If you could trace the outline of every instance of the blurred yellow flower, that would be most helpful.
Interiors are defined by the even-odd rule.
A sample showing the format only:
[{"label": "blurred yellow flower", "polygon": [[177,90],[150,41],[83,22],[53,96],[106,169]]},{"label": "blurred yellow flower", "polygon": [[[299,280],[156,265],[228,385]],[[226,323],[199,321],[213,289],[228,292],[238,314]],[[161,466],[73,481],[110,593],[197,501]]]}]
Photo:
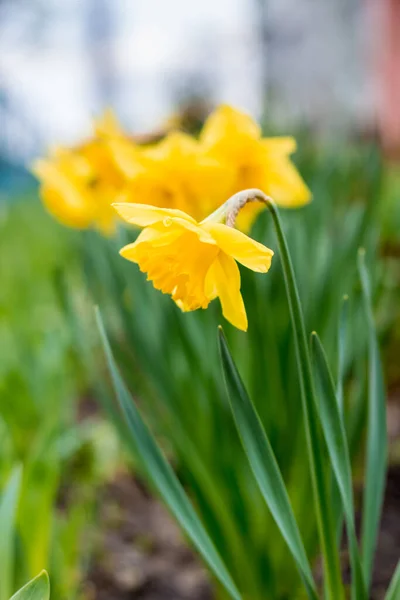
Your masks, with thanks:
[{"label": "blurred yellow flower", "polygon": [[[211,114],[206,121],[200,137],[200,142],[206,155],[231,166],[234,171],[233,181],[229,194],[233,194],[243,189],[250,188],[259,188],[274,199],[277,205],[288,207],[295,207],[303,205],[309,202],[311,197],[310,192],[289,157],[296,149],[296,141],[291,137],[280,137],[262,138],[261,128],[250,116],[227,105],[222,105]],[[255,215],[260,208],[253,204],[248,204],[240,214],[238,223],[241,228],[246,229],[250,226]]]},{"label": "blurred yellow flower", "polygon": [[114,163],[108,145],[109,136],[122,137],[122,133],[115,118],[111,112],[107,112],[95,125],[96,137],[76,148],[70,149],[55,148],[48,159],[41,159],[34,162],[32,170],[41,182],[41,195],[44,203],[49,212],[61,222],[69,227],[82,228],[96,227],[104,234],[109,235],[115,230],[115,212],[111,206],[122,190],[125,178]]},{"label": "blurred yellow flower", "polygon": [[[281,206],[298,206],[309,201],[310,193],[290,159],[290,155],[295,149],[294,138],[262,138],[260,127],[247,115],[227,106],[220,106],[206,121],[199,141],[184,132],[170,132],[160,141],[142,146],[124,133],[112,111],[108,110],[94,124],[94,137],[78,147],[70,149],[57,149],[46,159],[36,161],[33,170],[41,182],[41,193],[45,205],[54,216],[66,225],[81,228],[95,227],[110,235],[115,229],[115,212],[111,207],[112,202],[138,202],[160,207],[182,210],[199,221],[221,204],[225,198],[244,188],[261,188]],[[249,204],[239,214],[238,225],[245,230],[249,228],[259,207]]]},{"label": "blurred yellow flower", "polygon": [[209,219],[199,223],[189,215],[177,209],[166,209],[143,204],[116,203],[114,206],[119,215],[128,222],[143,228],[136,241],[121,249],[120,254],[127,259],[138,264],[141,271],[146,272],[148,280],[152,281],[155,288],[171,296],[178,306],[184,311],[191,311],[200,308],[206,308],[213,299],[219,296],[224,317],[240,330],[247,330],[247,317],[240,289],[241,282],[239,269],[235,260],[256,272],[264,273],[269,270],[273,251],[235,229]]},{"label": "blurred yellow flower", "polygon": [[103,112],[103,114],[94,121],[94,127],[95,137],[108,139],[109,138],[125,138],[126,134],[124,133],[114,112],[110,107]]},{"label": "blurred yellow flower", "polygon": [[200,145],[193,137],[181,132],[171,132],[159,143],[141,148],[127,141],[112,140],[110,144],[115,162],[124,174],[127,180],[125,200],[183,210],[195,218],[202,219],[217,205],[219,205],[228,194],[233,182],[231,169],[216,159],[204,154]]},{"label": "blurred yellow flower", "polygon": [[89,227],[93,217],[90,199],[81,182],[90,180],[91,166],[85,158],[71,151],[56,148],[49,159],[40,159],[35,161],[32,166],[32,170],[41,183],[41,196],[44,204],[51,214],[67,226],[81,228]]}]

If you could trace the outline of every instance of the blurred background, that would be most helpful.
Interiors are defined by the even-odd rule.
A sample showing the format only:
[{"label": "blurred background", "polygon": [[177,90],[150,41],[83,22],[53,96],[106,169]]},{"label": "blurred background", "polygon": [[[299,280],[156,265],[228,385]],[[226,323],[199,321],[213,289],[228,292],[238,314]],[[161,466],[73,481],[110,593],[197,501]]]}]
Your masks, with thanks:
[{"label": "blurred background", "polygon": [[113,106],[125,126],[136,133],[158,128],[176,109],[177,103],[187,97],[200,95],[212,104],[227,102],[238,106],[258,117],[266,113],[271,120],[288,128],[307,124],[325,132],[372,132],[380,126],[399,136],[397,103],[398,97],[398,9],[396,1],[372,2],[354,0],[347,2],[276,0],[222,0],[216,4],[205,2],[187,3],[175,0],[167,4],[157,0],[141,1],[74,0],[64,3],[54,0],[1,0],[1,94],[2,156],[20,163],[55,143],[74,143],[90,131],[91,119],[106,107]]},{"label": "blurred background", "polygon": [[[111,106],[126,131],[136,135],[162,131],[172,123],[201,122],[214,106],[225,102],[249,112],[271,132],[297,136],[300,148],[295,160],[317,199],[329,205],[325,216],[304,211],[310,230],[323,237],[329,229],[328,250],[346,237],[341,222],[351,228],[344,206],[373,205],[373,265],[377,316],[387,383],[391,464],[375,588],[377,593],[387,582],[400,551],[399,474],[400,440],[400,319],[398,289],[400,278],[400,3],[396,0],[168,0],[0,0],[0,407],[0,490],[3,498],[20,497],[13,514],[7,501],[0,502],[0,520],[16,522],[18,542],[12,576],[0,564],[0,579],[10,583],[0,588],[0,600],[6,600],[19,584],[46,566],[54,583],[53,598],[124,598],[198,600],[213,597],[206,575],[157,501],[150,495],[141,478],[131,476],[138,467],[126,458],[109,419],[99,410],[93,375],[100,363],[91,318],[92,302],[82,281],[82,241],[77,232],[62,227],[48,216],[38,198],[38,184],[29,170],[30,162],[56,145],[74,146],[92,134],[92,120]],[[71,326],[69,299],[72,294],[76,312],[86,325]],[[336,300],[345,290],[332,283],[332,295]],[[14,539],[12,534],[3,540],[5,552]],[[82,338],[89,339],[89,348],[82,350]],[[310,308],[310,326],[316,324]]]}]

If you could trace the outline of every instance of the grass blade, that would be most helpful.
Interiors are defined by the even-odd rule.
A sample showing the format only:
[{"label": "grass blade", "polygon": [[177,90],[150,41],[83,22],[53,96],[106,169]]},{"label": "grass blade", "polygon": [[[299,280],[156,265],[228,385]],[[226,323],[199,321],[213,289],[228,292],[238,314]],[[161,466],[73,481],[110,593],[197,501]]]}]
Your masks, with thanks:
[{"label": "grass blade", "polygon": [[385,597],[385,600],[398,600],[400,597],[400,561],[399,561],[396,568],[395,572],[393,576],[388,590]]},{"label": "grass blade", "polygon": [[29,582],[14,595],[12,597],[10,600],[50,600],[50,585],[48,576],[46,571],[42,571],[40,574]]},{"label": "grass blade", "polygon": [[139,454],[147,471],[149,478],[187,535],[217,578],[235,600],[241,600],[241,596],[232,578],[217,551],[211,539],[202,524],[173,470],[161,451],[140,414],[116,366],[106,334],[99,310],[96,308],[96,317],[110,373],[118,400],[131,434],[134,451]]},{"label": "grass blade", "polygon": [[18,466],[13,471],[3,492],[0,502],[0,529],[1,533],[0,546],[0,600],[8,600],[12,592],[13,581],[14,577],[14,547],[15,525],[16,517],[21,481],[22,468]]},{"label": "grass blade", "polygon": [[317,411],[311,365],[304,321],[300,299],[286,237],[283,231],[277,208],[271,201],[267,200],[267,205],[271,213],[277,237],[291,319],[294,335],[300,386],[300,392],[307,440],[308,454],[313,486],[315,507],[317,518],[319,536],[323,555],[325,587],[327,595],[330,600],[341,600],[345,597],[341,575],[333,511],[324,460],[324,447],[321,439]]},{"label": "grass blade", "polygon": [[365,579],[369,588],[372,574],[373,562],[384,495],[386,476],[388,447],[386,423],[386,402],[382,368],[372,309],[372,305],[369,276],[365,264],[365,251],[360,249],[358,264],[359,274],[362,286],[364,307],[368,326],[368,345],[369,365],[368,388],[368,420],[366,450],[365,484],[363,500],[362,533],[362,560]]},{"label": "grass blade", "polygon": [[317,334],[313,333],[311,340],[312,354],[314,361],[314,372],[319,394],[319,411],[322,428],[336,481],[340,494],[343,506],[346,523],[352,572],[352,599],[357,600],[362,600],[367,598],[366,590],[355,531],[354,510],[351,469],[349,451],[344,425],[336,395],[333,380],[328,365],[324,350]]},{"label": "grass blade", "polygon": [[315,600],[318,598],[310,566],[282,477],[275,456],[257,412],[247,393],[232,357],[224,335],[221,328],[219,334],[219,340],[221,356],[225,380],[232,411],[241,440],[255,478],[269,509],[287,544],[298,567],[309,597]]}]

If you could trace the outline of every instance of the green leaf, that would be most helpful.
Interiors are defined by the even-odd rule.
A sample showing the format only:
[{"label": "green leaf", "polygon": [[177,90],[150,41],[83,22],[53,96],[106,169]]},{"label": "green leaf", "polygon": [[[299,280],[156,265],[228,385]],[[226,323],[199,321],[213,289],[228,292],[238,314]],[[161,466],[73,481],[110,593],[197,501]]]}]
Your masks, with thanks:
[{"label": "green leaf", "polygon": [[254,406],[247,393],[232,357],[221,327],[219,333],[219,343],[225,380],[229,398],[236,425],[245,451],[255,478],[266,503],[290,550],[300,572],[309,597],[313,599],[318,598],[311,570],[282,476],[270,443]]},{"label": "green leaf", "polygon": [[385,487],[387,464],[388,447],[386,423],[386,402],[382,368],[372,309],[371,295],[369,278],[365,263],[365,251],[360,249],[358,259],[358,268],[362,287],[364,306],[368,327],[368,351],[369,357],[368,380],[368,420],[366,450],[365,484],[363,500],[362,533],[362,559],[364,574],[368,589],[371,581],[374,554],[376,545]]},{"label": "green leaf", "polygon": [[212,541],[196,513],[183,488],[170,465],[143,420],[117,368],[107,337],[99,310],[96,307],[96,317],[110,373],[119,403],[124,415],[132,437],[132,447],[140,456],[147,471],[150,480],[170,510],[212,571],[232,597],[236,600],[241,600],[241,596],[232,578],[217,551]]},{"label": "green leaf", "polygon": [[290,253],[277,208],[272,201],[267,200],[267,205],[271,213],[278,241],[280,255],[294,336],[304,422],[306,433],[309,463],[312,477],[315,507],[324,565],[324,582],[327,595],[330,600],[343,600],[344,594],[337,544],[333,511],[324,459],[325,449],[321,440],[311,365],[303,314]]},{"label": "green leaf", "polygon": [[1,534],[0,539],[0,600],[8,600],[12,591],[14,575],[14,544],[16,515],[20,489],[22,469],[19,466],[14,469],[4,490],[0,502],[0,530]]},{"label": "green leaf", "polygon": [[43,570],[41,573],[29,582],[12,596],[11,600],[49,600],[50,596],[50,585],[48,576],[47,572]]},{"label": "green leaf", "polygon": [[341,414],[343,414],[344,400],[343,393],[345,369],[346,339],[347,328],[348,310],[348,303],[349,297],[347,295],[343,296],[339,317],[338,338],[338,366],[337,389],[336,396],[337,394],[337,400]]},{"label": "green leaf", "polygon": [[340,406],[335,393],[335,388],[323,347],[317,334],[313,333],[311,337],[315,377],[319,394],[319,414],[323,432],[336,481],[342,501],[346,523],[352,572],[352,599],[361,600],[367,598],[366,588],[363,576],[355,530],[351,469],[349,451],[344,425],[340,410]]},{"label": "green leaf", "polygon": [[399,600],[400,596],[400,561],[399,561],[396,568],[395,572],[393,576],[388,590],[385,597],[385,600]]},{"label": "green leaf", "polygon": [[[337,351],[338,355],[337,375],[336,396],[341,418],[343,419],[344,413],[344,383],[346,359],[346,341],[348,314],[348,295],[344,295],[342,301],[339,314]],[[341,495],[333,479],[332,484],[332,502],[334,509],[334,518],[338,543],[338,547],[340,547],[343,528],[343,509]],[[350,465],[351,463],[351,455],[350,457]]]}]

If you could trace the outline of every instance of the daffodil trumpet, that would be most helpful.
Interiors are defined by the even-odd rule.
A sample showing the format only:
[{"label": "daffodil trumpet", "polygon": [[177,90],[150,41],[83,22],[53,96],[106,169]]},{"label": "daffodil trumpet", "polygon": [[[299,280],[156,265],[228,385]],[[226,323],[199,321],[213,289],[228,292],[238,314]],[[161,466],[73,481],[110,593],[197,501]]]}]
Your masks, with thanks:
[{"label": "daffodil trumpet", "polygon": [[219,296],[224,317],[239,329],[246,331],[248,326],[246,311],[240,289],[241,285],[240,273],[237,262],[256,272],[266,273],[270,268],[273,251],[234,228],[236,218],[241,209],[249,202],[258,200],[272,207],[273,201],[260,190],[252,189],[237,193],[225,202],[221,207],[201,222],[197,222],[193,217],[177,209],[168,209],[142,204],[118,203],[112,204],[120,216],[129,223],[143,228],[136,241],[121,249],[120,254],[125,258],[138,264],[141,271],[145,272],[155,288],[171,296],[180,309],[185,312],[207,307],[212,300]]}]

